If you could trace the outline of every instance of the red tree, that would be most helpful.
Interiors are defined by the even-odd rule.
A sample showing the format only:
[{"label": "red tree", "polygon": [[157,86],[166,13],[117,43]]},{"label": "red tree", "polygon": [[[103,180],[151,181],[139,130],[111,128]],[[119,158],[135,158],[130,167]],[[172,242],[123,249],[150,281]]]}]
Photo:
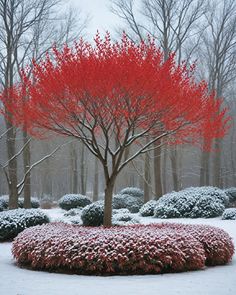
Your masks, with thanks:
[{"label": "red tree", "polygon": [[[139,155],[150,150],[155,142],[162,138],[166,137],[171,144],[189,143],[194,144],[201,144],[203,139],[209,142],[213,139],[223,137],[228,127],[229,118],[221,107],[221,100],[215,98],[214,92],[209,95],[206,82],[195,83],[193,76],[193,67],[189,70],[184,63],[180,66],[176,66],[173,54],[165,63],[162,51],[150,40],[137,45],[128,40],[125,34],[120,42],[112,43],[108,33],[103,41],[98,34],[95,39],[95,46],[82,40],[71,48],[65,46],[60,52],[56,47],[42,62],[33,64],[33,78],[29,79],[24,75],[24,83],[11,89],[12,102],[7,108],[16,125],[24,125],[28,132],[36,136],[42,136],[48,130],[62,135],[75,137],[82,141],[91,153],[99,159],[103,167],[106,183],[104,225],[111,226],[112,195],[116,177],[127,164]],[[127,158],[124,157],[125,152],[131,145],[135,145],[135,152]],[[27,95],[27,99],[21,98]]]}]

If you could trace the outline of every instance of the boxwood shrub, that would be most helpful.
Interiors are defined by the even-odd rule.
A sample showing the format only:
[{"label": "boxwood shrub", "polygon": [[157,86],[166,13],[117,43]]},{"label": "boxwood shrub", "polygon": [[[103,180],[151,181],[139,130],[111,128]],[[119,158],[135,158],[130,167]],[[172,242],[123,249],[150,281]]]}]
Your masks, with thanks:
[{"label": "boxwood shrub", "polygon": [[193,187],[178,192],[174,192],[167,194],[163,196],[158,200],[154,210],[154,216],[160,218],[179,218],[183,217],[196,218],[201,218],[199,217],[208,218],[221,216],[229,200],[228,197],[223,190],[213,187]]},{"label": "boxwood shrub", "polygon": [[142,206],[139,211],[140,215],[144,217],[151,216],[155,215],[154,214],[154,210],[156,205],[157,205],[157,201],[155,200],[151,200],[149,201]]},{"label": "boxwood shrub", "polygon": [[230,208],[226,209],[223,213],[222,218],[224,220],[236,220],[236,208]]},{"label": "boxwood shrub", "polygon": [[67,194],[65,195],[59,199],[59,205],[62,209],[67,210],[68,210],[79,207],[84,207],[90,204],[91,204],[91,202],[89,198],[83,195],[79,194]]},{"label": "boxwood shrub", "polygon": [[50,222],[49,221],[49,219],[46,214],[42,211],[38,209],[14,209],[16,210],[11,210],[5,211],[0,213],[0,241],[10,240],[11,239],[15,237],[15,236],[26,228],[37,225],[39,225]]}]

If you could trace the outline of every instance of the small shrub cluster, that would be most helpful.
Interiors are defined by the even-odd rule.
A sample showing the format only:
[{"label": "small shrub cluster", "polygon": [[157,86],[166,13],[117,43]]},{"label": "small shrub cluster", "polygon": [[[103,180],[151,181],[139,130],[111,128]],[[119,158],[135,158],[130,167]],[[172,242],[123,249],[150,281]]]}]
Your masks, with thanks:
[{"label": "small shrub cluster", "polygon": [[230,187],[232,188],[225,189],[225,192],[229,198],[229,202],[228,207],[236,207],[236,187]]},{"label": "small shrub cluster", "polygon": [[73,208],[75,209],[70,209],[70,210],[64,213],[65,218],[66,217],[79,216],[80,216],[82,212],[83,208]]},{"label": "small shrub cluster", "polygon": [[91,204],[91,202],[89,198],[85,196],[78,194],[67,194],[60,198],[59,203],[59,205],[62,209],[67,210],[68,210],[79,207],[84,207],[90,204]]},{"label": "small shrub cluster", "polygon": [[[39,203],[38,199],[34,198],[31,198],[31,208],[36,209],[40,207],[40,203]],[[18,201],[18,207],[20,208],[24,208],[24,200],[23,198],[19,198]]]},{"label": "small shrub cluster", "polygon": [[8,207],[8,196],[6,195],[2,196],[0,196],[0,212],[7,209]]},{"label": "small shrub cluster", "polygon": [[118,194],[113,197],[113,204],[112,202],[113,209],[117,209],[126,208],[132,213],[138,213],[143,204],[143,202],[142,198],[135,197],[127,194]]},{"label": "small shrub cluster", "polygon": [[81,219],[83,223],[84,226],[99,226],[103,224],[104,210],[104,204],[102,201],[98,201],[84,207],[81,213]]},{"label": "small shrub cluster", "polygon": [[112,225],[117,226],[125,226],[133,224],[138,224],[140,223],[139,219],[135,217],[131,214],[115,214],[114,216],[113,214],[112,221]]},{"label": "small shrub cluster", "polygon": [[163,196],[158,200],[154,210],[154,216],[160,218],[179,218],[183,217],[190,218],[201,218],[199,217],[208,218],[221,216],[225,208],[228,203],[228,197],[223,190],[213,187],[192,187],[178,192],[174,192],[167,194]]},{"label": "small shrub cluster", "polygon": [[127,187],[123,189],[119,192],[119,195],[128,195],[136,198],[140,198],[143,199],[144,197],[144,193],[140,188],[134,187]]},{"label": "small shrub cluster", "polygon": [[221,229],[209,226],[174,224],[169,224],[135,225],[123,227],[103,228],[84,227],[59,223],[55,223],[27,229],[18,235],[13,243],[12,252],[19,265],[29,267],[36,269],[83,274],[105,275],[132,274],[154,274],[170,272],[177,272],[201,269],[206,265],[219,265],[228,263],[231,259],[234,252],[234,248],[232,240],[228,234]]},{"label": "small shrub cluster", "polygon": [[[6,209],[8,208],[9,200],[9,196],[7,195],[3,196],[1,196],[0,199],[0,211],[2,211]],[[37,209],[35,208],[39,208],[40,204],[38,200],[38,199],[35,198],[31,198],[31,207]],[[24,206],[24,200],[23,198],[19,198],[18,201],[18,206],[19,208],[23,208]],[[2,207],[2,210],[1,209]]]},{"label": "small shrub cluster", "polygon": [[127,208],[124,208],[120,209],[113,209],[112,212],[113,215],[120,214],[129,214],[130,212]]},{"label": "small shrub cluster", "polygon": [[151,200],[149,201],[142,206],[139,211],[140,215],[144,217],[151,216],[155,215],[154,214],[154,210],[156,205],[157,205],[157,201],[155,200]]},{"label": "small shrub cluster", "polygon": [[226,209],[223,213],[222,218],[224,220],[236,220],[236,208],[230,208]]},{"label": "small shrub cluster", "polygon": [[48,223],[50,221],[49,220],[46,214],[44,214],[41,210],[35,209],[14,209],[16,210],[11,210],[5,211],[0,213],[0,241],[3,241],[11,239],[15,237],[15,236],[26,228],[37,225],[40,225],[44,223]]}]

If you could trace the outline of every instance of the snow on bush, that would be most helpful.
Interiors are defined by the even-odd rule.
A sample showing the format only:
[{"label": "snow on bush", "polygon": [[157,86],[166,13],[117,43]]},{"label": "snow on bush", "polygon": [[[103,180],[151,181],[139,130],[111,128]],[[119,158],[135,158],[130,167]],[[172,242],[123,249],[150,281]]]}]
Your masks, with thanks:
[{"label": "snow on bush", "polygon": [[113,209],[117,209],[126,208],[132,213],[138,213],[143,204],[143,202],[142,198],[138,198],[127,194],[118,194],[113,197],[112,205]]},{"label": "snow on bush", "polygon": [[222,218],[224,220],[236,220],[236,208],[230,208],[226,209],[223,213]]},{"label": "snow on bush", "polygon": [[130,212],[127,208],[124,208],[120,209],[113,209],[112,212],[113,215],[120,214],[129,214]]},{"label": "snow on bush", "polygon": [[127,187],[123,189],[118,193],[122,195],[127,195],[137,198],[142,198],[142,200],[144,196],[144,192],[139,188],[135,187]]},{"label": "snow on bush", "polygon": [[0,213],[0,241],[3,241],[11,239],[15,237],[15,236],[26,228],[33,226],[38,225],[49,222],[49,220],[46,214],[44,214],[41,210],[35,209],[14,209],[16,210],[11,210],[5,211]]},{"label": "snow on bush", "polygon": [[82,208],[77,208],[71,209],[68,211],[64,213],[64,216],[68,217],[69,216],[75,216],[79,215],[80,216],[82,212],[83,208],[81,207]]},{"label": "snow on bush", "polygon": [[154,214],[154,209],[157,204],[157,201],[155,200],[151,200],[149,201],[142,206],[139,211],[140,215],[144,217],[149,216],[153,216]]},{"label": "snow on bush", "polygon": [[82,207],[84,207],[90,204],[91,204],[91,202],[89,198],[85,196],[78,194],[67,194],[60,198],[59,203],[59,205],[62,209],[69,210],[73,208]]},{"label": "snow on bush", "polygon": [[[81,213],[81,219],[83,223],[84,226],[99,226],[103,224],[104,210],[104,202],[102,201],[98,201],[89,205],[84,208],[83,209]],[[122,225],[135,224],[140,222],[137,218],[133,217],[129,210],[125,208],[121,208],[123,209],[113,209],[112,212],[112,224],[115,225]]]},{"label": "snow on bush", "polygon": [[225,189],[225,192],[229,198],[229,203],[228,207],[236,207],[236,188],[234,187],[230,187],[232,188]]},{"label": "snow on bush", "polygon": [[[5,210],[6,209],[8,208],[9,200],[9,196],[7,195],[5,195],[0,197],[0,208],[2,203]],[[38,200],[39,199],[33,198],[31,198],[31,207],[34,208],[39,208],[40,204]],[[24,206],[24,200],[23,198],[19,198],[18,201],[18,206],[19,208],[23,208]],[[1,212],[1,208],[0,210]]]},{"label": "snow on bush", "polygon": [[133,216],[133,215],[129,213],[125,213],[122,212],[114,214],[113,212],[112,221],[112,225],[117,226],[125,226],[133,224],[139,224],[140,222],[138,218]]},{"label": "snow on bush", "polygon": [[6,195],[2,196],[0,196],[0,212],[7,209],[8,207],[8,196]]},{"label": "snow on bush", "polygon": [[83,223],[84,226],[99,226],[103,224],[104,210],[104,205],[103,201],[98,201],[84,207],[81,213],[81,219]]},{"label": "snow on bush", "polygon": [[221,216],[229,200],[228,197],[223,190],[213,187],[192,187],[181,191],[169,193],[161,197],[157,202],[157,204],[154,210],[154,217],[163,218],[179,218],[183,217],[196,218],[201,218],[199,217],[208,218]]},{"label": "snow on bush", "polygon": [[231,238],[226,232],[221,229],[209,226],[170,224],[135,225],[123,227],[102,228],[84,227],[60,223],[59,222],[27,229],[18,235],[13,242],[12,252],[19,265],[24,266],[29,266],[35,269],[42,269],[59,272],[68,272],[80,274],[109,275],[113,275],[124,274],[128,275],[135,274],[154,274],[170,272],[177,272],[201,269],[208,265],[219,265],[228,263],[232,258],[234,251],[234,247]]},{"label": "snow on bush", "polygon": [[[31,201],[31,207],[35,209],[39,208],[40,207],[40,203],[39,203],[38,199],[34,198],[31,198],[30,203]],[[18,200],[18,204],[19,208],[23,208],[24,206],[24,200],[23,198],[19,198]]]}]

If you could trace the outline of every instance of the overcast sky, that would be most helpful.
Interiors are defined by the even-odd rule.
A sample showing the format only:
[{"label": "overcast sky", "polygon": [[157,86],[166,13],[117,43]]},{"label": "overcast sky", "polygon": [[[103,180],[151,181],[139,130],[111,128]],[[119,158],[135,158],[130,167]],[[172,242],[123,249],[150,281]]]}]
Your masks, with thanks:
[{"label": "overcast sky", "polygon": [[89,37],[93,37],[98,29],[101,33],[107,30],[112,33],[115,26],[119,23],[119,19],[109,11],[109,5],[110,1],[108,0],[64,0],[69,3],[70,3],[75,7],[76,7],[81,10],[84,14],[88,14],[91,16],[91,20],[89,24],[88,31],[90,35]]}]

